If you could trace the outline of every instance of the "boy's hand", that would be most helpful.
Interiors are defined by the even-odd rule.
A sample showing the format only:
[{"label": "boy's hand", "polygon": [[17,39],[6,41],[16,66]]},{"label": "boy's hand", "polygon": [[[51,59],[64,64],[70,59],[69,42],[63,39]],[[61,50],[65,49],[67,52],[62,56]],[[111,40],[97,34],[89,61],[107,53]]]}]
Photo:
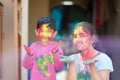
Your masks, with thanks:
[{"label": "boy's hand", "polygon": [[33,52],[31,48],[26,45],[24,45],[24,49],[28,52],[29,55],[33,55]]},{"label": "boy's hand", "polygon": [[62,40],[61,40],[59,41],[58,41],[54,48],[52,50],[53,53],[56,53],[60,46],[62,42]]}]

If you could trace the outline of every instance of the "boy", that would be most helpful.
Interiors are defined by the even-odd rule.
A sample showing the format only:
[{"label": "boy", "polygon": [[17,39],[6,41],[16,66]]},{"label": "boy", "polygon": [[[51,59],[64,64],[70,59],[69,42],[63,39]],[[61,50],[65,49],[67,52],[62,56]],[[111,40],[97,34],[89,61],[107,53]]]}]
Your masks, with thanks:
[{"label": "boy", "polygon": [[27,69],[31,69],[31,76],[30,80],[56,80],[56,75],[55,70],[61,70],[63,67],[64,63],[60,61],[60,55],[63,55],[62,49],[59,47],[61,43],[61,41],[57,42],[57,43],[51,40],[53,39],[53,38],[56,34],[57,33],[55,29],[55,23],[54,19],[53,19],[50,17],[44,16],[40,18],[37,23],[37,29],[35,31],[37,36],[39,40],[39,41],[34,42],[30,47],[29,47],[25,45],[24,46],[24,47],[27,52],[27,53],[23,60],[23,66]]}]

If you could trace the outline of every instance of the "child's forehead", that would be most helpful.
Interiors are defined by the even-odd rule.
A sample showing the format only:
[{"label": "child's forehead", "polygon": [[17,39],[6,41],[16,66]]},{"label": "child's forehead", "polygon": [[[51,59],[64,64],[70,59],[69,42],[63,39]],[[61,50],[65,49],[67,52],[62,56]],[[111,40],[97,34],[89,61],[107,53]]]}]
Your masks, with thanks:
[{"label": "child's forehead", "polygon": [[40,25],[39,29],[44,30],[46,30],[50,29],[49,24],[43,24],[41,25]]},{"label": "child's forehead", "polygon": [[47,24],[42,24],[43,27],[48,27],[49,24],[45,23]]},{"label": "child's forehead", "polygon": [[73,30],[73,34],[77,34],[83,31],[83,27],[82,26],[78,26]]}]

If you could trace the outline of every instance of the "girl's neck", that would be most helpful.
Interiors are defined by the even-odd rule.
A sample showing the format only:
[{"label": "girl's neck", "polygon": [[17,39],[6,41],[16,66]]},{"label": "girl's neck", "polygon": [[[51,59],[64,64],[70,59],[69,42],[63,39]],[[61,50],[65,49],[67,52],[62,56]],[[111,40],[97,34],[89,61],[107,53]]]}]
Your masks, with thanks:
[{"label": "girl's neck", "polygon": [[94,58],[98,53],[98,51],[93,48],[90,48],[86,49],[84,52],[83,50],[81,55],[83,60],[90,59]]}]

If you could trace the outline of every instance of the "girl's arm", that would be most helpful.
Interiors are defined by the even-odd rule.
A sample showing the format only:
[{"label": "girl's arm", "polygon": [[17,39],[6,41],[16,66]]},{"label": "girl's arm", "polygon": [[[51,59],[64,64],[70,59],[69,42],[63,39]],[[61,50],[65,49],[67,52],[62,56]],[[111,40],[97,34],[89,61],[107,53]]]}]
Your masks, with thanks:
[{"label": "girl's arm", "polygon": [[92,80],[108,80],[109,78],[110,71],[106,69],[105,69],[98,71],[96,70],[95,63],[91,63],[89,64],[90,72]]},{"label": "girl's arm", "polygon": [[67,80],[77,80],[77,76],[75,66],[75,61],[72,61],[68,62],[69,67],[68,65],[68,71]]}]

